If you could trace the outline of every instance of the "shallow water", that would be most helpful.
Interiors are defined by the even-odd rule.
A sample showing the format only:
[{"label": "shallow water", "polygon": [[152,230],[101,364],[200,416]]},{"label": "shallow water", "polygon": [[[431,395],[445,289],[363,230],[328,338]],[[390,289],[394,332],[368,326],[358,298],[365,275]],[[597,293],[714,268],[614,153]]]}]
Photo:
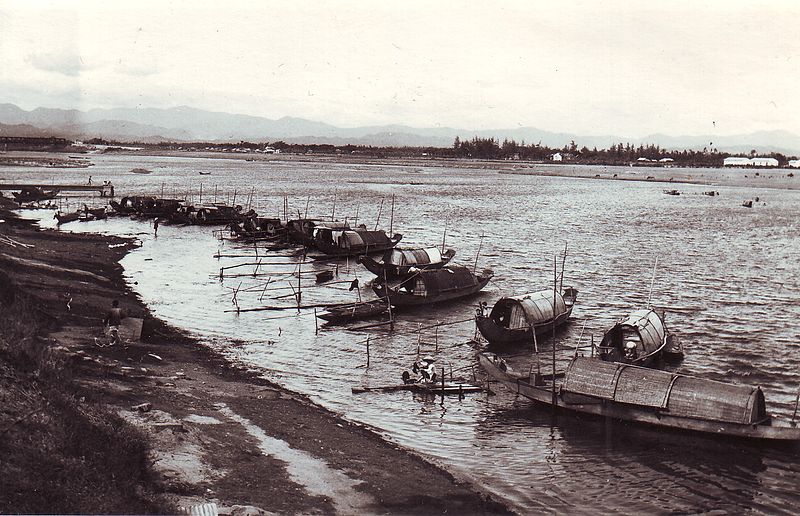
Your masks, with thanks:
[{"label": "shallow water", "polygon": [[[461,170],[452,168],[149,157],[96,156],[91,170],[2,169],[5,180],[58,177],[58,181],[113,180],[119,194],[144,193],[198,197],[230,201],[255,207],[261,214],[283,216],[283,195],[288,196],[291,217],[300,213],[342,219],[380,225],[404,234],[403,244],[440,245],[446,226],[447,244],[457,250],[455,262],[474,266],[493,269],[495,277],[482,295],[468,300],[398,315],[394,333],[381,329],[354,331],[322,327],[316,335],[313,311],[234,312],[233,293],[240,308],[289,304],[296,284],[297,253],[260,251],[259,276],[253,277],[254,265],[231,270],[220,280],[219,267],[258,261],[252,258],[216,258],[212,255],[254,253],[215,238],[210,228],[161,226],[155,239],[150,224],[121,218],[65,226],[64,230],[95,231],[138,236],[143,246],[123,259],[126,275],[155,314],[200,336],[209,345],[351,419],[371,424],[392,440],[415,449],[486,488],[523,513],[542,510],[652,512],[723,510],[789,511],[799,503],[800,453],[796,447],[766,447],[560,417],[495,387],[497,395],[479,394],[441,399],[402,392],[352,395],[351,386],[393,384],[419,352],[436,356],[438,365],[457,376],[482,378],[475,356],[473,315],[476,302],[553,286],[553,259],[568,245],[564,283],[580,290],[572,321],[556,335],[556,346],[575,346],[584,326],[583,345],[596,338],[619,317],[648,303],[668,309],[667,324],[689,348],[679,371],[714,379],[762,385],[771,411],[791,417],[797,391],[800,356],[799,248],[800,192],[716,186],[717,198],[700,194],[709,187],[680,184],[681,196],[663,195],[664,184],[497,174],[496,170]],[[334,268],[336,262],[315,261],[302,265],[303,304],[357,299],[347,284],[358,276],[363,298],[372,298],[368,271],[347,261],[338,262],[338,277],[330,284],[315,286],[311,272]],[[514,368],[526,370],[534,364],[529,347],[509,359]],[[762,200],[753,209],[742,208],[741,201],[757,196]],[[138,166],[154,171],[147,176],[128,172]],[[366,338],[370,337],[370,367],[366,367]],[[541,367],[550,368],[548,351]],[[649,295],[656,260],[654,287]],[[76,207],[86,200],[73,198]]]}]

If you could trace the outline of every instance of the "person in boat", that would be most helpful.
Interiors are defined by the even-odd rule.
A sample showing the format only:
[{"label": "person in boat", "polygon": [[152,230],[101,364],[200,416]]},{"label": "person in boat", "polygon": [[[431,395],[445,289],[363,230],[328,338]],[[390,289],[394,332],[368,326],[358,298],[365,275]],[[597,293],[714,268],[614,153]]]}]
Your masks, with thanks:
[{"label": "person in boat", "polygon": [[634,341],[626,341],[624,348],[624,353],[625,359],[631,361],[636,360],[637,356],[638,356],[637,351],[637,343]]},{"label": "person in boat", "polygon": [[476,310],[476,312],[477,316],[481,317],[485,317],[486,311],[488,306],[487,302],[483,301],[481,302],[480,302]]}]

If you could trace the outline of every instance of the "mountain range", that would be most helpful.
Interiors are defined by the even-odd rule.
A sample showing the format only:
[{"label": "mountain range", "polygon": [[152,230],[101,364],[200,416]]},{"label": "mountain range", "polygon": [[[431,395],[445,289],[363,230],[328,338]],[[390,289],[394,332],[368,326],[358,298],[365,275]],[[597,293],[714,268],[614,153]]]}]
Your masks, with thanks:
[{"label": "mountain range", "polygon": [[69,109],[42,108],[26,111],[13,104],[0,104],[0,136],[57,136],[75,139],[100,138],[127,142],[192,141],[234,141],[271,142],[282,140],[288,143],[347,144],[381,146],[450,147],[457,136],[464,141],[476,137],[514,140],[519,143],[538,143],[553,148],[561,148],[573,141],[580,147],[605,148],[618,143],[630,143],[635,146],[653,144],[672,150],[714,148],[722,152],[747,153],[754,149],[759,153],[777,152],[789,155],[800,155],[800,137],[787,131],[777,130],[725,136],[698,135],[694,136],[676,136],[654,134],[641,138],[631,138],[612,135],[584,135],[551,132],[531,127],[489,130],[470,130],[447,127],[419,128],[401,125],[366,126],[346,128],[300,118],[285,117],[275,120],[263,117],[207,111],[184,106],[172,108],[128,108],[79,110]]}]

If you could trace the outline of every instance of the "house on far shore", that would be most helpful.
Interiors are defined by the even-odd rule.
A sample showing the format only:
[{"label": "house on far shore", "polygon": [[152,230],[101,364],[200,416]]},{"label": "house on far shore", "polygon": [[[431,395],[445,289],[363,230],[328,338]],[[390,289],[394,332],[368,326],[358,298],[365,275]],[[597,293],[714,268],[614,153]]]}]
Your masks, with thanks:
[{"label": "house on far shore", "polygon": [[665,157],[658,160],[661,163],[669,163],[674,162],[674,159],[669,157]]},{"label": "house on far shore", "polygon": [[755,157],[750,160],[752,166],[761,167],[775,167],[779,166],[778,160],[774,158],[767,158]]},{"label": "house on far shore", "polygon": [[788,162],[788,166],[792,168],[800,168],[800,159],[796,159],[794,160],[789,160]]},{"label": "house on far shore", "polygon": [[749,158],[743,157],[728,157],[724,159],[723,166],[742,167],[751,166],[751,162]]},{"label": "house on far shore", "polygon": [[551,158],[552,158],[552,161],[559,161],[557,162],[563,161],[563,157],[561,153],[554,153]]}]

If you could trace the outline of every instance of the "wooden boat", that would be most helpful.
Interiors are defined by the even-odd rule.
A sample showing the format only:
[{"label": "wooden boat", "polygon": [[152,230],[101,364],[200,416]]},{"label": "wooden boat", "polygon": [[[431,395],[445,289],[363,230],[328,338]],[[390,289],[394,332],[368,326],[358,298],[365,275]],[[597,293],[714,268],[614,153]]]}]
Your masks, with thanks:
[{"label": "wooden boat", "polygon": [[144,168],[135,168],[130,171],[130,172],[138,174],[148,174],[152,173],[152,171]]},{"label": "wooden boat", "polygon": [[518,374],[511,370],[500,357],[491,353],[483,353],[479,355],[480,363],[491,378],[501,383],[512,391],[537,402],[552,406],[563,411],[613,418],[618,420],[673,430],[687,430],[718,435],[771,440],[800,440],[800,428],[767,413],[764,395],[760,388],[714,381],[665,371],[577,356],[570,362],[563,381],[544,379],[535,374]]},{"label": "wooden boat", "polygon": [[80,216],[79,212],[74,212],[68,213],[58,212],[54,214],[54,218],[57,220],[57,224],[60,225],[79,220]]},{"label": "wooden boat", "polygon": [[36,187],[25,187],[20,190],[20,192],[11,192],[16,202],[20,204],[28,202],[32,202],[53,199],[61,192],[57,189],[50,190],[46,190]]},{"label": "wooden boat", "polygon": [[78,211],[80,221],[85,222],[97,220],[103,220],[108,217],[104,206],[99,208],[95,208],[80,210]]},{"label": "wooden boat", "polygon": [[753,200],[746,200],[742,202],[742,206],[744,207],[751,208],[753,207]]},{"label": "wooden boat", "polygon": [[201,175],[211,175],[211,172],[208,172],[198,171],[198,174]]},{"label": "wooden boat", "polygon": [[668,195],[678,196],[680,193],[679,191],[675,189],[670,189],[672,190],[664,190],[664,193]]},{"label": "wooden boat", "polygon": [[98,208],[89,208],[81,209],[75,212],[66,213],[60,212],[55,213],[53,217],[57,219],[59,225],[75,221],[89,222],[88,221],[107,219],[107,215],[104,207]]},{"label": "wooden boat", "polygon": [[494,274],[491,270],[486,269],[479,275],[474,274],[468,267],[456,265],[449,265],[438,269],[422,270],[411,273],[406,279],[394,286],[385,283],[380,277],[373,282],[373,290],[381,298],[388,297],[392,305],[400,307],[418,306],[451,300],[475,294],[485,287]]},{"label": "wooden boat", "polygon": [[663,354],[671,337],[665,325],[663,317],[651,309],[642,309],[633,312],[619,321],[605,333],[598,349],[600,358],[605,361],[618,362],[643,366],[649,366]]},{"label": "wooden boat", "polygon": [[449,263],[455,254],[455,250],[449,249],[443,253],[435,247],[427,248],[405,249],[395,248],[385,251],[381,262],[377,261],[366,255],[358,256],[357,262],[364,265],[370,272],[384,279],[393,279],[405,276],[409,273],[409,268],[424,269],[431,269],[440,268]]},{"label": "wooden boat", "polygon": [[444,384],[440,383],[419,382],[419,383],[398,384],[379,386],[355,386],[351,387],[352,393],[357,394],[368,392],[382,392],[409,391],[434,395],[462,395],[468,393],[480,392],[484,390],[483,387],[469,383],[459,382],[449,382],[445,381]]},{"label": "wooden boat", "polygon": [[382,230],[370,230],[361,228],[351,229],[342,229],[325,226],[316,226],[313,231],[315,247],[320,251],[329,256],[356,256],[385,251],[394,247],[402,238],[402,234],[396,234],[391,238]]},{"label": "wooden boat", "polygon": [[152,196],[125,196],[119,202],[113,201],[109,203],[114,211],[119,214],[126,215],[136,214],[145,217],[159,217],[170,218],[180,207],[184,200],[178,199],[160,198]]},{"label": "wooden boat", "polygon": [[286,234],[286,230],[281,224],[280,218],[270,218],[245,215],[242,221],[234,221],[229,224],[231,235],[237,239],[250,241],[261,240],[276,240],[284,238]]},{"label": "wooden boat", "polygon": [[314,237],[314,229],[320,224],[332,229],[350,229],[349,225],[345,222],[333,221],[324,222],[320,219],[298,218],[300,219],[289,220],[286,225],[288,241],[291,243],[302,245],[308,248],[314,248],[316,244]]},{"label": "wooden boat", "polygon": [[213,203],[209,204],[192,205],[184,204],[178,205],[176,209],[168,215],[171,222],[198,225],[226,225],[231,223],[240,221],[242,218],[242,207],[237,205],[233,207],[223,203]]},{"label": "wooden boat", "polygon": [[482,307],[476,316],[476,324],[480,332],[490,345],[499,346],[524,343],[534,343],[533,332],[539,335],[543,335],[567,321],[571,314],[579,292],[574,288],[568,287],[561,293],[554,293],[554,289],[539,291],[518,296],[504,297],[497,301],[489,314],[485,315]]},{"label": "wooden boat", "polygon": [[320,313],[316,316],[326,321],[330,324],[340,324],[361,319],[382,316],[388,312],[388,306],[386,300],[374,300],[369,302],[352,303],[330,306],[326,307],[326,312]]}]

